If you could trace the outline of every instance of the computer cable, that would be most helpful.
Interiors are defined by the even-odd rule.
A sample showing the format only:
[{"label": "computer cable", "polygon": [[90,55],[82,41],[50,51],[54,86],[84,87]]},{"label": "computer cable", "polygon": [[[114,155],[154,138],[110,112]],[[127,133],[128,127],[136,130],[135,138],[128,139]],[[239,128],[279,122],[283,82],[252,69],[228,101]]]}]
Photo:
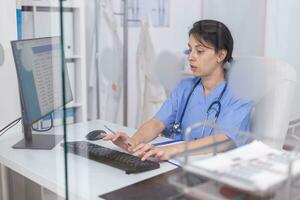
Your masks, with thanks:
[{"label": "computer cable", "polygon": [[0,134],[1,132],[0,136],[1,136],[7,131],[11,128],[15,126],[19,121],[21,121],[22,118],[20,117],[10,123],[0,130]]},{"label": "computer cable", "polygon": [[50,116],[51,124],[49,128],[45,129],[37,129],[32,126],[31,129],[37,132],[45,132],[51,130],[53,127],[53,117],[51,113]]},{"label": "computer cable", "polygon": [[[0,136],[1,136],[7,131],[13,127],[17,124],[18,124],[19,120],[20,122],[22,118],[20,118],[22,117],[18,118],[15,120],[11,122],[3,128],[0,131]],[[45,132],[51,130],[53,127],[53,118],[51,114],[50,116],[51,122],[51,126],[49,128],[45,129],[36,129],[32,127],[31,126],[32,130],[33,130],[37,132]]]}]

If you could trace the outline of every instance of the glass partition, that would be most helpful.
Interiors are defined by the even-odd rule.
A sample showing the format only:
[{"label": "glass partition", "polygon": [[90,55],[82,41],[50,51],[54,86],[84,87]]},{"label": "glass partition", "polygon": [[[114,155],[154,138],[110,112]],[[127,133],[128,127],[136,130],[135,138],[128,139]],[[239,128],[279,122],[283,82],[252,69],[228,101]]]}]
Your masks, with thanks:
[{"label": "glass partition", "polygon": [[[174,169],[176,165],[170,165],[166,162],[160,162],[159,170],[133,174],[125,174],[131,170],[121,170],[108,161],[114,160],[111,150],[126,152],[109,141],[100,140],[106,134],[114,134],[120,131],[132,136],[142,124],[153,117],[181,80],[194,77],[188,57],[189,52],[189,31],[195,22],[201,19],[218,19],[228,26],[234,38],[233,62],[225,66],[228,84],[233,95],[250,102],[254,108],[250,114],[252,133],[248,132],[234,143],[231,139],[217,146],[212,146],[210,151],[225,152],[232,150],[235,146],[241,146],[255,135],[259,139],[263,139],[270,146],[279,149],[283,146],[289,119],[290,108],[295,79],[292,70],[283,62],[264,57],[263,26],[265,4],[257,1],[255,3],[235,2],[243,11],[251,10],[257,10],[258,14],[250,18],[244,13],[232,13],[232,3],[222,3],[215,1],[196,0],[190,1],[153,0],[98,0],[84,1],[68,0],[64,2],[62,11],[66,70],[70,77],[70,83],[74,99],[70,105],[73,109],[73,124],[67,125],[66,143],[69,153],[67,154],[68,188],[70,198],[94,199],[99,197],[104,199],[115,195],[121,198],[126,198],[121,189],[150,178],[154,176]],[[102,153],[113,157],[103,161],[98,157]],[[157,140],[168,140],[168,138],[158,137]],[[70,119],[67,113],[66,122]],[[285,91],[283,96],[279,91]]]},{"label": "glass partition", "polygon": [[[220,126],[210,121],[205,121],[194,124],[188,128],[185,134],[186,138],[185,143],[185,150],[182,154],[177,154],[172,161],[181,165],[184,171],[169,177],[170,183],[176,187],[185,196],[193,198],[198,198],[215,199],[222,196],[225,199],[230,199],[234,196],[242,196],[246,198],[276,198],[291,197],[293,200],[295,194],[299,191],[297,177],[300,171],[297,168],[300,163],[299,144],[299,138],[294,138],[294,141],[284,144],[290,147],[287,151],[281,151],[275,148],[273,144],[282,144],[276,137],[270,137],[264,133],[252,132],[245,132]],[[191,132],[198,128],[204,128],[213,129],[214,133],[212,138],[213,142],[196,148],[192,147],[188,139]],[[227,133],[234,132],[237,137],[224,140],[218,139],[218,133]]]},{"label": "glass partition", "polygon": [[[18,38],[11,38],[9,51],[5,54],[12,55],[13,61],[10,66],[15,69],[13,74],[9,74],[11,82],[18,84],[17,91],[11,90],[20,103],[11,106],[19,107],[18,117],[21,122],[17,125],[11,124],[7,128],[6,133],[1,136],[1,162],[2,166],[1,181],[2,191],[0,199],[18,200],[19,199],[69,199],[66,184],[66,163],[63,142],[66,135],[66,122],[69,105],[73,101],[74,97],[71,87],[69,74],[65,69],[65,60],[63,44],[64,38],[62,27],[61,8],[61,1],[17,1],[17,9],[16,9],[16,0],[13,7],[6,9],[12,9],[13,16],[16,16],[16,10],[19,17],[11,20],[15,26],[15,30],[18,30]],[[10,20],[8,15],[6,20]]]},{"label": "glass partition", "polygon": [[[182,1],[158,0],[10,0],[0,4],[0,91],[2,95],[0,106],[0,199],[7,200],[115,199],[130,199],[135,198],[166,199],[174,195],[176,187],[207,198],[213,198],[206,188],[221,189],[213,186],[230,185],[233,177],[235,189],[269,199],[274,197],[268,193],[278,188],[268,185],[270,179],[284,187],[277,199],[288,199],[295,193],[289,191],[294,183],[290,176],[298,169],[299,131],[297,88],[299,30],[290,24],[298,24],[298,2],[268,2],[257,0],[240,1],[198,0]],[[187,98],[180,92],[172,105],[173,111],[165,122],[153,128],[164,127],[163,131],[144,140],[148,148],[143,155],[157,149],[159,145],[179,142],[186,149],[167,162],[152,157],[142,162],[138,156],[117,146],[117,141],[104,141],[103,136],[125,133],[130,137],[147,121],[159,117],[156,113],[177,93],[178,85],[199,76],[205,79],[200,65],[195,67],[190,57],[189,32],[195,22],[202,19],[214,19],[222,22],[229,28],[234,40],[232,62],[222,65],[228,91],[232,94],[232,103],[241,103],[232,110],[221,92],[217,101],[213,97],[214,106],[206,105],[212,94],[204,95],[204,107],[197,107],[199,98],[192,95],[198,91],[183,89],[191,94]],[[218,169],[232,153],[244,150],[241,155],[245,156],[253,149],[253,156],[272,151],[262,160],[246,160],[251,168],[246,175],[241,172],[249,165],[243,165],[243,157],[236,157],[236,168],[223,167],[224,171]],[[211,135],[211,145],[191,149],[188,142],[203,138]],[[183,173],[173,177],[171,186],[165,177],[179,169],[183,169]],[[263,180],[253,174],[273,173],[278,172],[272,178]],[[177,135],[172,132],[183,118],[187,121]],[[277,165],[266,159],[272,159],[283,163],[280,170],[266,167]],[[227,141],[219,140],[216,133],[228,133]],[[134,146],[125,135],[126,140],[122,147]],[[216,116],[209,111],[220,114],[213,123],[207,120]],[[250,124],[245,128],[238,125],[249,120]],[[240,113],[249,111],[244,119],[240,118]],[[166,185],[156,184],[157,177]],[[265,185],[255,185],[256,179]],[[200,75],[194,72],[198,66]],[[163,114],[171,110],[163,108]],[[252,186],[245,184],[252,180]],[[196,183],[199,187],[189,187]],[[231,8],[238,7],[238,12]]]}]

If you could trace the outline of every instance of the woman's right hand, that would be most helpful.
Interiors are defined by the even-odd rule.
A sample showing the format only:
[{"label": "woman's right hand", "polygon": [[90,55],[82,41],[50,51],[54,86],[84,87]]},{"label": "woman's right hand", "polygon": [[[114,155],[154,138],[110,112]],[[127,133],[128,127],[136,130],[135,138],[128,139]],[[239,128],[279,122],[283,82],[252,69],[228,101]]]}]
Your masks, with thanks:
[{"label": "woman's right hand", "polygon": [[116,134],[108,134],[102,139],[106,141],[111,141],[116,145],[125,150],[131,153],[132,151],[133,153],[133,148],[137,145],[138,145],[137,141],[127,135],[126,133],[122,132],[116,132]]}]

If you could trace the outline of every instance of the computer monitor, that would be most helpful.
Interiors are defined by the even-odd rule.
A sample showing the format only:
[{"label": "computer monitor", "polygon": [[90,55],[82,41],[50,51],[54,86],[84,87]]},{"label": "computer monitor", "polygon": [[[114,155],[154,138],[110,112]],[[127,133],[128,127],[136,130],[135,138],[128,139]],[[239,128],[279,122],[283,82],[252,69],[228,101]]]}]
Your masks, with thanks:
[{"label": "computer monitor", "polygon": [[[19,90],[23,125],[24,139],[13,146],[13,148],[32,149],[51,149],[62,139],[62,135],[44,134],[32,134],[32,124],[36,122],[57,109],[63,106],[63,102],[68,103],[73,99],[70,86],[67,70],[65,70],[65,89],[63,92],[62,64],[61,47],[60,37],[48,37],[46,38],[42,38],[23,40],[13,41],[11,42],[18,79]],[[65,100],[63,97],[65,94]]]}]

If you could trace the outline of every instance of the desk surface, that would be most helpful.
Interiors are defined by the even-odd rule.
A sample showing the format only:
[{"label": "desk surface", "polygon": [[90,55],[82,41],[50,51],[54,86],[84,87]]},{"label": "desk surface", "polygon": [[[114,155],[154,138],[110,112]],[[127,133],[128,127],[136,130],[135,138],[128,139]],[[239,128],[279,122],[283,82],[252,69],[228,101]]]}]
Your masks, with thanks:
[{"label": "desk surface", "polygon": [[158,200],[163,199],[167,199],[172,197],[179,196],[181,193],[173,186],[169,183],[169,177],[175,174],[180,173],[181,173],[182,169],[178,168],[168,172],[151,178],[134,184],[117,190],[100,196],[103,198],[109,200],[129,199],[134,200],[140,199],[147,200],[151,200],[155,199]]},{"label": "desk surface", "polygon": [[[147,200],[164,200],[168,199],[179,200],[197,200],[189,195],[185,195],[183,191],[176,189],[176,187],[169,182],[171,176],[183,174],[182,168],[177,168],[165,173],[137,183],[100,196],[102,198],[109,200],[117,200],[121,199],[140,200],[140,199]],[[204,183],[208,180],[204,178],[196,178],[198,182],[195,182],[195,178],[189,181],[186,177],[182,180],[194,185],[197,184]],[[196,175],[191,174],[189,174],[194,177]]]},{"label": "desk surface", "polygon": [[[11,146],[23,138],[19,127],[8,132],[0,138],[0,162],[7,167],[19,173],[46,188],[61,196],[65,197],[65,173],[63,148],[58,145],[53,150],[26,150],[12,149]],[[90,200],[99,198],[98,196],[133,184],[171,170],[177,168],[173,165],[168,163],[161,163],[160,169],[150,171],[138,174],[125,175],[125,172],[100,163],[83,158],[72,154],[68,154],[68,189],[70,199],[86,199]],[[67,141],[85,140],[84,136],[90,131],[97,129],[105,129],[102,125],[106,124],[114,130],[123,131],[129,134],[133,134],[135,130],[99,120],[90,122],[70,125],[67,126]],[[115,149],[119,148],[114,146],[111,142],[97,141],[93,143]],[[63,134],[62,127],[55,129],[55,134]]]}]

